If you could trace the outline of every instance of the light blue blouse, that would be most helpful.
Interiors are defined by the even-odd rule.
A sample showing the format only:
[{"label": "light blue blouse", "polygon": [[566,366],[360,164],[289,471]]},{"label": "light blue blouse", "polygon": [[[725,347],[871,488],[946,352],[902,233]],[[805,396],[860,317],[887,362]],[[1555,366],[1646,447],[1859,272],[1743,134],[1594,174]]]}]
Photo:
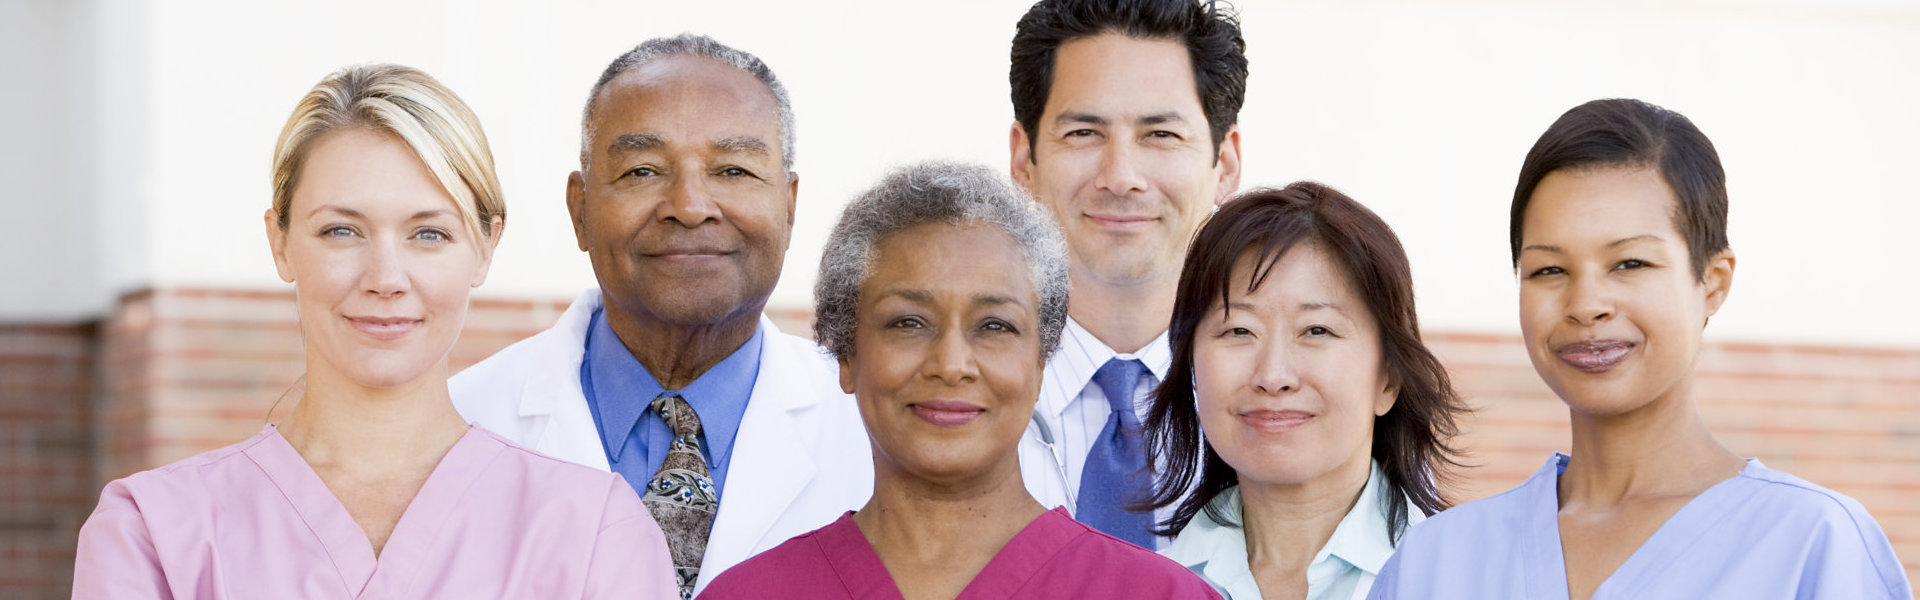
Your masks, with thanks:
[{"label": "light blue blouse", "polygon": [[[1856,501],[1791,475],[1766,468],[1758,459],[1750,459],[1741,473],[1702,492],[1673,515],[1593,593],[1593,600],[1659,598],[1908,600],[1914,597],[1901,566],[1881,528]],[[1418,598],[1435,600],[1509,598],[1552,600],[1569,598],[1557,517],[1557,478],[1571,459],[1558,452],[1524,484],[1506,492],[1445,511],[1408,532],[1394,558],[1382,569],[1370,599]]]},{"label": "light blue blouse", "polygon": [[[1387,536],[1384,495],[1387,486],[1376,462],[1371,467],[1370,476],[1354,506],[1343,518],[1326,544],[1317,553],[1307,572],[1309,600],[1359,600],[1365,597],[1376,575],[1395,551]],[[1261,600],[1261,593],[1250,570],[1244,530],[1240,525],[1220,524],[1203,511],[1193,518],[1162,554],[1186,566],[1204,579],[1229,600]],[[1239,488],[1235,486],[1220,493],[1209,503],[1233,521],[1241,523],[1243,506]],[[1409,503],[1406,509],[1408,523],[1418,523],[1426,517]]]}]

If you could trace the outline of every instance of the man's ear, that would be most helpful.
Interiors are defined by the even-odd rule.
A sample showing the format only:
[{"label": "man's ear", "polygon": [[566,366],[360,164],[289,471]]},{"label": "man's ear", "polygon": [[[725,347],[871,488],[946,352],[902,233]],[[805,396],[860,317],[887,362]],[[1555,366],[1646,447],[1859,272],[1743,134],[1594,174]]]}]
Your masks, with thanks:
[{"label": "man's ear", "polygon": [[800,178],[798,173],[794,171],[787,172],[788,180],[788,190],[789,196],[787,210],[787,224],[790,228],[794,224],[797,207],[797,197]]},{"label": "man's ear", "polygon": [[1222,140],[1216,159],[1216,169],[1219,177],[1215,202],[1216,207],[1223,204],[1237,191],[1241,176],[1240,136],[1237,124],[1231,126]]},{"label": "man's ear", "polygon": [[1030,194],[1034,193],[1032,181],[1032,169],[1034,165],[1030,139],[1022,124],[1017,121],[1011,126],[1009,135],[1010,153],[1010,175],[1014,182]]},{"label": "man's ear", "polygon": [[1705,317],[1710,317],[1716,314],[1729,295],[1734,276],[1736,258],[1731,248],[1726,248],[1717,253],[1708,261],[1702,274],[1702,283],[1705,294]]},{"label": "man's ear", "polygon": [[568,176],[566,192],[566,202],[575,234],[578,249],[583,252],[589,250],[589,239],[585,224],[586,218],[586,211],[584,193],[585,182],[583,171],[574,171]]},{"label": "man's ear", "polygon": [[490,269],[491,261],[500,239],[504,232],[505,222],[503,215],[493,215],[491,222],[491,233],[481,235],[480,261],[476,268],[470,286],[476,288],[483,284]]},{"label": "man's ear", "polygon": [[265,211],[263,218],[265,228],[278,275],[284,282],[294,283],[294,271],[285,254],[286,232],[280,229],[278,225],[278,214],[274,209],[270,208]]}]

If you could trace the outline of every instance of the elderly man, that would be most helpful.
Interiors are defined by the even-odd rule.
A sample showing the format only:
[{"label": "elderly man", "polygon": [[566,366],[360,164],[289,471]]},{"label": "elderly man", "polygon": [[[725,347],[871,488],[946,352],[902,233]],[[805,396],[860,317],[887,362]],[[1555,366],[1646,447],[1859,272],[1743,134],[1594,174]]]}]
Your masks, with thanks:
[{"label": "elderly man", "polygon": [[808,340],[781,333],[761,312],[777,281],[790,236],[798,181],[793,171],[793,121],[786,92],[765,63],[704,36],[684,36],[646,41],[610,64],[590,93],[584,115],[580,170],[568,177],[567,200],[578,245],[590,257],[600,288],[583,293],[551,329],[514,345],[453,378],[454,401],[464,416],[501,435],[555,457],[620,473],[638,491],[668,536],[683,597],[691,597],[722,571],[789,538],[825,525],[868,500],[872,485],[870,447],[853,400],[839,390],[837,366]]},{"label": "elderly man", "polygon": [[1041,0],[1019,21],[1012,45],[1010,79],[1016,121],[1010,130],[1011,176],[1051,212],[1069,242],[1071,294],[1069,319],[1060,349],[1048,362],[1040,398],[1021,450],[1025,485],[1045,506],[1066,505],[1078,519],[1115,536],[1149,548],[1164,544],[1149,532],[1154,515],[1128,509],[1148,495],[1147,463],[1139,432],[1149,392],[1164,376],[1171,359],[1166,334],[1187,242],[1213,209],[1237,188],[1240,171],[1237,114],[1244,100],[1247,60],[1235,15],[1194,0]]}]

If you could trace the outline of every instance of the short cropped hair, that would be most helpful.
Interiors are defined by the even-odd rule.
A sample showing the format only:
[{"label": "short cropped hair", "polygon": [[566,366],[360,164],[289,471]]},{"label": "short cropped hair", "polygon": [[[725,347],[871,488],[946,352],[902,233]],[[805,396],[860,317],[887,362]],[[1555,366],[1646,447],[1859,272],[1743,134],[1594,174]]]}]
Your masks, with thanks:
[{"label": "short cropped hair", "polygon": [[1068,288],[1068,261],[1065,240],[1048,214],[1022,192],[985,166],[937,162],[927,162],[896,169],[847,205],[825,244],[815,291],[815,339],[837,358],[852,357],[860,288],[871,274],[876,246],[893,234],[927,223],[966,224],[974,221],[1003,231],[1018,244],[1038,299],[1038,327],[1044,358],[1050,357],[1057,346],[1067,318]]},{"label": "short cropped hair", "polygon": [[[456,209],[470,231],[491,237],[495,221],[505,219],[505,205],[490,149],[477,117],[455,93],[427,74],[414,68],[389,64],[349,66],[326,76],[300,100],[285,124],[277,142],[272,166],[273,208],[277,215],[277,226],[284,231],[289,226],[291,197],[300,180],[305,158],[317,141],[329,133],[359,129],[398,136],[416,155],[455,201]],[[488,244],[476,244],[483,254]]]},{"label": "short cropped hair", "polygon": [[1604,99],[1587,102],[1565,112],[1543,133],[1525,156],[1513,197],[1510,216],[1510,245],[1512,262],[1519,267],[1525,211],[1539,183],[1552,172],[1613,168],[1655,168],[1678,199],[1672,217],[1676,228],[1685,240],[1696,280],[1703,280],[1707,263],[1719,252],[1728,248],[1727,223],[1729,201],[1724,170],[1714,145],[1685,115],[1637,99]]},{"label": "short cropped hair", "polygon": [[1238,18],[1231,5],[1213,0],[1040,0],[1019,20],[1012,43],[1009,77],[1015,117],[1027,133],[1030,146],[1036,141],[1041,117],[1050,96],[1058,48],[1070,40],[1116,32],[1134,39],[1175,41],[1187,47],[1196,86],[1195,90],[1207,120],[1216,152],[1235,123],[1245,98],[1248,63]]},{"label": "short cropped hair", "polygon": [[776,102],[778,112],[783,169],[793,169],[795,150],[795,121],[787,91],[771,69],[757,56],[726,45],[707,36],[684,33],[677,36],[656,38],[645,41],[618,57],[608,65],[591,89],[582,115],[581,166],[583,170],[590,164],[590,146],[594,133],[593,116],[605,87],[619,75],[662,58],[678,55],[687,55],[703,57],[747,72],[764,84]]},{"label": "short cropped hair", "polygon": [[[1449,442],[1459,432],[1454,417],[1469,412],[1439,360],[1423,344],[1417,318],[1409,261],[1397,237],[1380,217],[1346,195],[1316,182],[1297,182],[1280,189],[1257,189],[1231,199],[1200,229],[1189,249],[1179,282],[1169,330],[1173,358],[1165,380],[1155,391],[1145,428],[1150,464],[1168,465],[1156,482],[1152,506],[1177,506],[1172,516],[1160,525],[1160,534],[1176,535],[1203,509],[1219,523],[1235,523],[1234,516],[1220,513],[1210,500],[1239,481],[1237,472],[1220,457],[1202,433],[1194,396],[1194,350],[1200,324],[1238,285],[1254,291],[1288,251],[1308,244],[1323,248],[1336,269],[1346,275],[1379,327],[1383,371],[1397,393],[1392,410],[1374,420],[1371,458],[1378,463],[1387,488],[1381,495],[1389,543],[1395,543],[1409,524],[1404,513],[1409,502],[1429,515],[1449,507],[1435,480],[1446,474],[1435,467],[1455,463],[1459,452]],[[1254,266],[1247,280],[1235,279],[1233,268],[1244,257],[1254,257]]]}]

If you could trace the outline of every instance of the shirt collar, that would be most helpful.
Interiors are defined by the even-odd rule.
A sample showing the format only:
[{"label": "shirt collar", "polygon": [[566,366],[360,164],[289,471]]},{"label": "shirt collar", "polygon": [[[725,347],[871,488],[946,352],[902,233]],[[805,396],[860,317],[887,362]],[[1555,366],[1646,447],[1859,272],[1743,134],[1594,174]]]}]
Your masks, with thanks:
[{"label": "shirt collar", "polygon": [[[1369,479],[1349,513],[1345,515],[1326,544],[1316,556],[1314,564],[1332,557],[1341,560],[1369,574],[1377,574],[1395,550],[1388,538],[1388,524],[1385,514],[1384,494],[1386,489],[1383,473],[1377,463],[1373,462],[1370,467]],[[1408,509],[1410,526],[1419,510],[1409,504]]]},{"label": "shirt collar", "polygon": [[[601,309],[592,315],[586,345],[586,357],[605,449],[609,457],[621,455],[633,429],[648,411],[652,399],[667,391],[630,352],[612,330]],[[699,414],[739,414],[734,408],[747,403],[757,377],[765,326],[757,326],[754,335],[739,348],[679,392]],[[702,430],[708,440],[732,440],[741,419],[702,419]]]},{"label": "shirt collar", "polygon": [[1116,352],[1069,317],[1062,334],[1060,346],[1046,366],[1044,377],[1076,392],[1062,396],[1041,395],[1042,404],[1037,409],[1056,418],[1060,417],[1091,381],[1096,372],[1110,360],[1117,357],[1139,359],[1153,376],[1156,382],[1164,381],[1171,364],[1171,353],[1167,330],[1163,331],[1137,353],[1123,355]]}]

